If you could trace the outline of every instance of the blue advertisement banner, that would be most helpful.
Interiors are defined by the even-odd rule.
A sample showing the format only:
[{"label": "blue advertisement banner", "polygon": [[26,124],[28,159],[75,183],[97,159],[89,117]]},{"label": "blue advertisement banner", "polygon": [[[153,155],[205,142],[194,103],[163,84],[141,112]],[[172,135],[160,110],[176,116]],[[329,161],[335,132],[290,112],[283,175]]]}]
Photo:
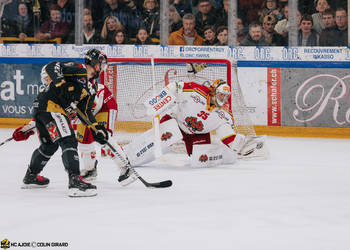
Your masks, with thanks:
[{"label": "blue advertisement banner", "polygon": [[3,72],[0,75],[0,118],[31,118],[33,113],[33,102],[39,92],[40,82],[40,72],[43,65],[39,64],[0,64],[0,72]]}]

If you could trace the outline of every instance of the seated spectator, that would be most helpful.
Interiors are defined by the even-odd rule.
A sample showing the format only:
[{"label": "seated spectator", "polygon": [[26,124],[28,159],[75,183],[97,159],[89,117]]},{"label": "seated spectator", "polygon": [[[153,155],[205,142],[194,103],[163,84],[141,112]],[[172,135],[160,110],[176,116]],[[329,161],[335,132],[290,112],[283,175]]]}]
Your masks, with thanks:
[{"label": "seated spectator", "polygon": [[180,29],[182,26],[182,19],[181,17],[174,6],[172,5],[170,5],[169,8],[169,34]]},{"label": "seated spectator", "polygon": [[204,39],[200,36],[198,34],[196,30],[195,29],[195,18],[193,14],[184,14],[183,21],[183,27],[181,28],[177,31],[171,33],[168,40],[168,44],[171,45],[203,45]]},{"label": "seated spectator", "polygon": [[216,37],[218,41],[215,45],[216,46],[227,46],[228,44],[228,30],[227,26],[221,26],[219,27],[218,28],[216,33]]},{"label": "seated spectator", "polygon": [[237,39],[238,45],[247,35],[248,31],[244,24],[242,19],[241,18],[237,18],[236,20],[237,30]]},{"label": "seated spectator", "polygon": [[325,27],[322,18],[322,14],[325,10],[330,8],[330,7],[327,0],[316,0],[316,8],[317,12],[313,14],[312,13],[313,25],[313,29],[319,34],[321,34],[322,31]]},{"label": "seated spectator", "polygon": [[272,14],[276,17],[277,21],[278,21],[283,19],[283,15],[278,8],[277,4],[277,0],[265,0],[262,8],[259,12],[259,22],[262,23],[265,16]]},{"label": "seated spectator", "polygon": [[181,17],[188,13],[192,13],[191,1],[185,0],[170,0],[169,3],[169,4],[174,6]]},{"label": "seated spectator", "polygon": [[195,27],[199,35],[203,37],[204,35],[204,27],[208,25],[215,25],[218,18],[216,14],[216,11],[212,6],[209,0],[199,0],[198,3],[198,13],[195,15],[196,25]]},{"label": "seated spectator", "polygon": [[[288,9],[289,9],[288,5],[285,5],[284,10],[283,8],[283,13],[285,17],[286,18],[279,21],[278,21],[274,28],[276,32],[286,38],[288,35],[289,24],[288,19]],[[298,25],[299,26],[301,18],[301,14],[299,10],[297,11]]]},{"label": "seated spectator", "polygon": [[85,14],[83,18],[84,32],[84,44],[99,44],[100,42],[100,34],[95,30],[93,20],[91,14]]},{"label": "seated spectator", "polygon": [[322,31],[320,35],[319,44],[321,46],[332,46],[329,41],[331,34],[336,27],[335,22],[335,12],[331,9],[326,9],[322,14],[322,20],[325,27]]},{"label": "seated spectator", "polygon": [[218,41],[216,37],[216,34],[214,26],[211,26],[207,25],[209,26],[205,26],[204,31],[204,36],[205,40],[203,44],[203,45],[210,46],[214,45],[219,42]]},{"label": "seated spectator", "polygon": [[348,20],[347,11],[343,8],[337,8],[336,12],[335,13],[335,19],[336,25],[335,29],[330,32],[329,39],[328,44],[329,42],[329,46],[348,46]]},{"label": "seated spectator", "polygon": [[265,16],[263,20],[263,36],[264,36],[266,41],[272,46],[287,46],[288,44],[287,40],[281,35],[277,33],[274,29],[276,24],[276,19],[274,15],[272,14]]},{"label": "seated spectator", "polygon": [[125,6],[119,4],[118,0],[105,0],[105,5],[103,11],[104,20],[107,16],[113,16],[117,17],[120,22],[123,26],[126,33],[129,37],[135,37],[138,29],[141,26],[138,14],[136,10],[132,10],[129,8],[125,8]]},{"label": "seated spectator", "polygon": [[119,21],[117,17],[113,16],[107,16],[105,20],[101,32],[101,42],[104,43],[113,43],[114,33],[114,31],[119,30],[124,30],[124,28],[120,21]]},{"label": "seated spectator", "polygon": [[112,44],[129,44],[129,43],[126,33],[125,34],[124,30],[115,30],[117,31],[113,32],[114,36],[113,34],[113,40]]},{"label": "seated spectator", "polygon": [[28,14],[28,8],[26,4],[24,3],[19,3],[18,6],[18,13],[15,17],[8,34],[3,34],[3,36],[18,37],[22,42],[25,38],[29,37],[33,37],[34,35],[34,29],[33,16]]},{"label": "seated spectator", "polygon": [[306,14],[304,15],[303,15],[301,19],[300,28],[298,32],[298,46],[318,46],[319,44],[319,36],[317,32],[313,29],[313,20],[311,15]]},{"label": "seated spectator", "polygon": [[158,4],[157,0],[144,0],[143,9],[140,16],[143,28],[144,26],[150,36],[150,37],[154,37],[159,38],[160,34],[160,26],[159,22],[160,16]]},{"label": "seated spectator", "polygon": [[50,19],[44,22],[37,33],[35,35],[36,38],[42,40],[47,40],[55,38],[62,38],[63,43],[64,43],[69,33],[69,24],[61,21],[61,14],[58,6],[54,4],[50,6]]},{"label": "seated spectator", "polygon": [[136,36],[136,40],[135,44],[140,45],[149,45],[154,44],[151,39],[146,29],[144,28],[140,28],[138,31],[137,35]]},{"label": "seated spectator", "polygon": [[253,23],[249,25],[249,32],[245,39],[239,44],[242,46],[268,46],[271,45],[267,42],[262,34],[262,28],[259,24],[255,23]]}]

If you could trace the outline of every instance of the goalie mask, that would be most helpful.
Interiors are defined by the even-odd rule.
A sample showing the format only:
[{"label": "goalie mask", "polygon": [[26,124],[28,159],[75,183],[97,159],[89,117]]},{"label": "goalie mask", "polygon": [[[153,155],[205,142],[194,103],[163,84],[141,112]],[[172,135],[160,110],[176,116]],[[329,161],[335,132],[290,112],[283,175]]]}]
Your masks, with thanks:
[{"label": "goalie mask", "polygon": [[211,84],[210,89],[210,93],[212,97],[212,99],[218,107],[222,107],[227,101],[229,98],[231,94],[231,90],[229,85],[227,84],[225,80],[221,79],[217,79]]},{"label": "goalie mask", "polygon": [[[95,70],[94,79],[98,78],[101,72],[105,70],[106,70],[108,64],[107,57],[104,53],[96,49],[91,49],[89,50],[88,50],[84,58],[86,66],[87,65],[88,65],[92,66]],[[95,65],[99,64],[99,70],[97,70],[95,66],[97,66]]]}]

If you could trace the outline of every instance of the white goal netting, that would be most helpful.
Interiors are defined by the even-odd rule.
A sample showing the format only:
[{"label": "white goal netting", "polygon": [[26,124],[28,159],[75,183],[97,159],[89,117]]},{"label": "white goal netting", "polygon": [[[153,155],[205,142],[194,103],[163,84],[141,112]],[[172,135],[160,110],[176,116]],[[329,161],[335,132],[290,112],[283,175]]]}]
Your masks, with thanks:
[{"label": "white goal netting", "polygon": [[[109,60],[109,66],[101,80],[113,93],[118,105],[118,115],[116,129],[120,134],[118,137],[118,143],[125,144],[131,142],[132,138],[152,127],[152,117],[147,117],[146,113],[146,109],[143,103],[152,95],[153,87],[152,66],[151,59],[139,59],[113,58]],[[254,128],[246,108],[240,87],[236,80],[235,69],[227,59],[172,59],[162,58],[160,59],[154,59],[154,85],[157,91],[162,89],[171,81],[193,81],[203,83],[206,81],[212,82],[219,78],[225,79],[232,89],[232,96],[231,101],[236,130],[240,133],[247,135],[255,135]],[[189,76],[187,72],[186,63],[193,63],[195,64],[206,63],[207,67],[193,77]]]}]

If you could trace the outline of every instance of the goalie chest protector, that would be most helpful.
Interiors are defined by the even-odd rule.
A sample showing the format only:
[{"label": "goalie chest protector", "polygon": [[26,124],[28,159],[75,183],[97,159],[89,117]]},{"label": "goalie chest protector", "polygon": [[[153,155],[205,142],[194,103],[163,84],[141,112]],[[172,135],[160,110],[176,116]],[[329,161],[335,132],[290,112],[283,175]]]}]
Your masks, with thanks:
[{"label": "goalie chest protector", "polygon": [[176,115],[177,120],[180,128],[185,132],[189,134],[204,134],[212,131],[218,128],[223,124],[227,123],[231,125],[233,124],[232,118],[231,114],[222,108],[220,108],[215,105],[210,105],[210,98],[209,89],[205,86],[192,82],[184,83],[182,90],[178,90],[178,111]]}]

